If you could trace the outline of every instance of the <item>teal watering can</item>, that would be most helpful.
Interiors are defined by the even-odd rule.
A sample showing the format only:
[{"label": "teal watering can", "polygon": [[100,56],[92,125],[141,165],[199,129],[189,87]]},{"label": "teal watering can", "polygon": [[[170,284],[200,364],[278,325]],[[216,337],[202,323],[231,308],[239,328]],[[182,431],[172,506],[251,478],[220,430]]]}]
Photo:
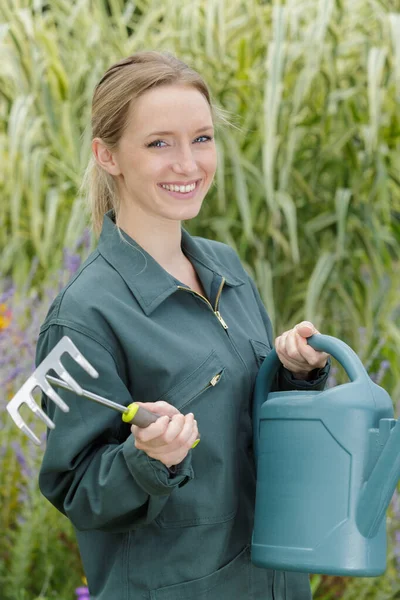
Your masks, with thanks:
[{"label": "teal watering can", "polygon": [[258,567],[345,576],[378,576],[386,570],[386,511],[400,477],[400,425],[393,417],[393,404],[388,393],[372,381],[355,352],[343,342],[331,336],[317,334],[307,339],[311,348],[331,354],[345,369],[351,382],[323,391],[269,392],[280,364],[275,349],[266,357],[257,375],[254,392],[254,448],[257,465],[257,481],[254,528],[252,542],[252,562]]}]

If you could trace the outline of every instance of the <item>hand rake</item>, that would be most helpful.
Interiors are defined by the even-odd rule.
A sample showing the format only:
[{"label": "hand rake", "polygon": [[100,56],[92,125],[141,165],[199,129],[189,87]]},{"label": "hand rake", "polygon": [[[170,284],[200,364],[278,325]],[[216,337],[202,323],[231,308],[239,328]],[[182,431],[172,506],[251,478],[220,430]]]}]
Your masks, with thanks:
[{"label": "hand rake", "polygon": [[[16,424],[35,444],[40,445],[40,440],[26,424],[19,413],[19,409],[22,404],[26,404],[38,417],[44,421],[48,428],[54,429],[55,425],[34,400],[32,394],[33,390],[38,387],[64,412],[69,412],[69,407],[54,390],[50,384],[72,391],[83,397],[87,398],[122,413],[122,420],[127,423],[136,425],[140,427],[146,427],[151,423],[157,420],[160,416],[147,410],[135,403],[125,406],[83,389],[66,370],[62,364],[60,358],[62,354],[67,353],[88,373],[94,378],[98,378],[99,374],[96,370],[82,354],[68,336],[64,336],[55,346],[9,402],[6,407],[10,415]],[[62,378],[60,379],[46,374],[49,370],[53,370]],[[198,444],[198,438],[192,447]]]}]

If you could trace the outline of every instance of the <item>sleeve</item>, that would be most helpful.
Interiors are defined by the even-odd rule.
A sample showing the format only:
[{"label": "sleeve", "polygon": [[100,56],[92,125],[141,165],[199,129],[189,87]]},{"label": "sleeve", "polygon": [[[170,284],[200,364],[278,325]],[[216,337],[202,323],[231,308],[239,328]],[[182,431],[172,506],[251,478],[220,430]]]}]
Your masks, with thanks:
[{"label": "sleeve", "polygon": [[[172,491],[182,486],[192,479],[191,452],[172,472],[161,463],[136,448],[130,426],[122,422],[120,413],[66,390],[52,386],[69,407],[69,412],[64,413],[43,393],[42,407],[55,424],[55,429],[48,429],[46,448],[39,475],[39,486],[42,493],[56,508],[67,516],[78,530],[89,530],[94,529],[115,532],[122,532],[148,523],[155,519],[162,509]],[[124,405],[130,404],[132,399],[109,349],[88,334],[64,325],[52,324],[44,329],[39,336],[36,353],[36,365],[40,363],[63,336],[68,335],[83,355],[99,371],[99,379],[94,379],[66,353],[61,358],[63,365],[81,387]]]},{"label": "sleeve", "polygon": [[[281,365],[277,373],[272,391],[280,391],[303,390],[320,391],[324,389],[326,385],[330,369],[331,361],[329,357],[327,364],[322,369],[315,369],[311,372],[309,380],[302,380],[296,379],[290,371]],[[259,310],[265,326],[271,347],[274,347],[274,336],[271,322],[255,283],[252,278],[248,276],[255,297],[258,305]]]}]

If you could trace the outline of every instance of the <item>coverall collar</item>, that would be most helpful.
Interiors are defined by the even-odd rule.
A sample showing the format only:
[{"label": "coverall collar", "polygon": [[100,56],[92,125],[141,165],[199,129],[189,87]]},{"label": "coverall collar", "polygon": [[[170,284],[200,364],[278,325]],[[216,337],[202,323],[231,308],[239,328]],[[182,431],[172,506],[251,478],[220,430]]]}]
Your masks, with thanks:
[{"label": "coverall collar", "polygon": [[[121,237],[115,223],[113,210],[109,210],[104,216],[102,229],[98,245],[98,251],[103,257],[121,276],[135,297],[145,314],[150,315],[164,300],[177,291],[178,281],[170,274],[130,236],[120,229]],[[244,281],[235,275],[224,265],[214,259],[205,252],[198,241],[193,237],[182,227],[182,248],[185,254],[189,257],[197,272],[207,293],[210,291],[212,284],[216,277],[225,279],[225,284],[232,287],[243,285]]]}]

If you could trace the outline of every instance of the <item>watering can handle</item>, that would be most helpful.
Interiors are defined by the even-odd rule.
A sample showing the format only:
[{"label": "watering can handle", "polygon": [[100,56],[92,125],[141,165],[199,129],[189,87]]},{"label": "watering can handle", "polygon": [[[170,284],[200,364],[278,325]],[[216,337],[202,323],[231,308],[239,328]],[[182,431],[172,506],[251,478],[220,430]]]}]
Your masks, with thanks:
[{"label": "watering can handle", "polygon": [[[342,341],[332,336],[320,334],[315,334],[307,338],[307,343],[315,350],[325,352],[333,356],[343,367],[351,381],[369,377],[358,355],[346,344]],[[271,390],[275,376],[281,364],[275,349],[272,349],[263,362],[257,376],[254,389],[253,421],[255,434],[254,437],[254,445],[255,455],[257,458],[258,452],[258,425],[261,406],[267,399],[268,395]]]}]

